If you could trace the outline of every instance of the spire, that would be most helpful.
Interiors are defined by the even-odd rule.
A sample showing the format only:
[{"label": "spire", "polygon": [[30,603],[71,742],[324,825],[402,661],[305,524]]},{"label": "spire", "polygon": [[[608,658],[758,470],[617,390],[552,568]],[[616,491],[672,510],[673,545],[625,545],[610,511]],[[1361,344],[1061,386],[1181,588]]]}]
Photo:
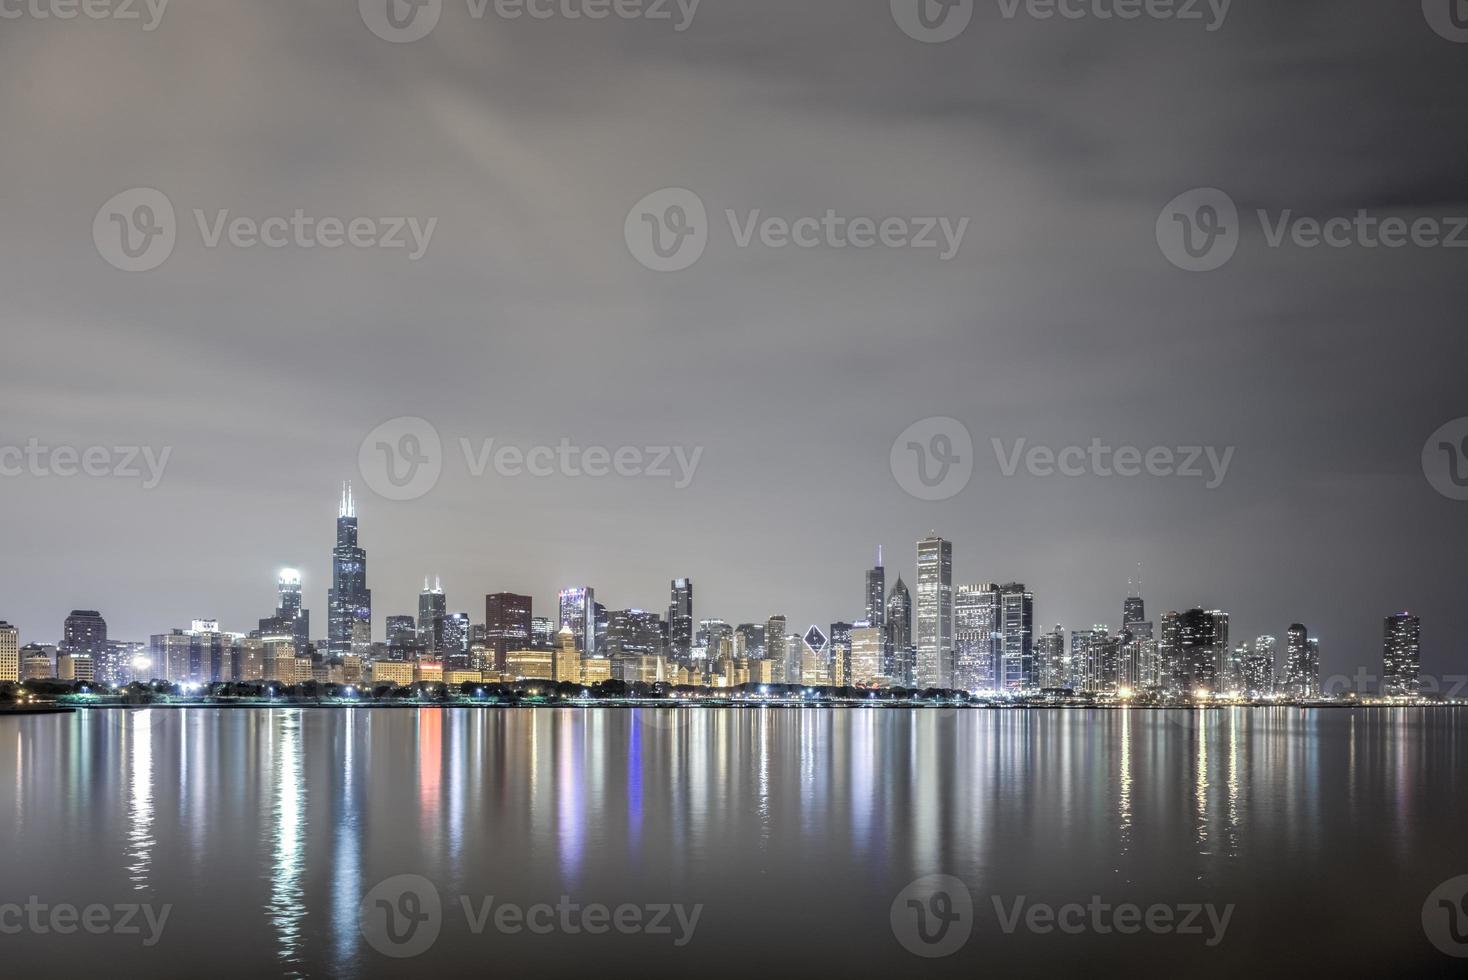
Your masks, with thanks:
[{"label": "spire", "polygon": [[876,568],[883,568],[882,550],[882,546],[879,544],[877,551],[877,557]]},{"label": "spire", "polygon": [[343,483],[343,486],[339,510],[339,517],[346,518],[355,517],[355,509],[351,483],[348,481]]}]

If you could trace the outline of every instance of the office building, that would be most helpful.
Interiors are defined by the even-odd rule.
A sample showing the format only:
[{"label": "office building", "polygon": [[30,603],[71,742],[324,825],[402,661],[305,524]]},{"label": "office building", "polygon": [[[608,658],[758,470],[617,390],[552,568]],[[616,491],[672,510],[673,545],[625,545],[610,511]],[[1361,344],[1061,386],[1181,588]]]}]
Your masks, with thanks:
[{"label": "office building", "polygon": [[372,612],[371,590],[367,588],[367,557],[358,540],[358,522],[350,483],[344,485],[336,528],[336,542],[332,555],[332,584],[328,594],[328,651],[333,658],[358,653],[364,628],[370,644]]},{"label": "office building", "polygon": [[917,574],[913,631],[916,656],[914,683],[918,689],[952,688],[953,654],[953,617],[952,544],[930,531],[930,536],[917,544]]},{"label": "office building", "polygon": [[1407,612],[1385,617],[1383,643],[1382,694],[1388,697],[1412,698],[1420,694],[1420,618]]}]

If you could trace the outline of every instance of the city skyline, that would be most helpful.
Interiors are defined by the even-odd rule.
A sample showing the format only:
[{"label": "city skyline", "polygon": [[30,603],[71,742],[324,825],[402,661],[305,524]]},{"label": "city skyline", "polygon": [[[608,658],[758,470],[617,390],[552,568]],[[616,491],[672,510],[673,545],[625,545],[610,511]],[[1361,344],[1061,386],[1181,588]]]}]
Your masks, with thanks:
[{"label": "city skyline", "polygon": [[[1124,680],[1140,663],[1139,649],[1128,637],[1167,645],[1169,623],[1185,637],[1200,632],[1211,634],[1201,645],[1216,650],[1215,663],[1193,664],[1188,673],[1210,678],[1224,660],[1233,666],[1235,682],[1248,675],[1243,662],[1255,651],[1253,645],[1229,643],[1230,612],[1203,603],[1163,613],[1161,635],[1146,615],[1142,561],[1128,577],[1114,636],[1107,618],[1089,630],[1055,622],[1062,656],[1075,673],[1057,681],[1054,663],[1048,663],[1033,590],[1023,584],[955,584],[953,577],[954,543],[932,531],[915,543],[914,568],[920,591],[914,603],[899,571],[882,605],[883,654],[888,676],[905,677],[904,686],[1017,691],[1096,680],[1103,673]],[[493,621],[497,599],[528,600],[532,611],[539,608],[531,594],[486,593],[459,612],[449,601],[440,576],[424,577],[415,615],[372,609],[372,591],[367,574],[368,548],[361,546],[354,488],[349,480],[342,485],[331,561],[335,588],[328,590],[329,635],[308,638],[320,657],[340,658],[372,644],[380,651],[394,643],[394,621],[411,629],[416,648],[443,662],[449,646],[468,652],[470,629],[483,627],[500,663],[512,644],[496,643]],[[597,601],[594,586],[570,586],[557,590],[551,629],[570,628],[578,654],[599,657],[605,647],[608,615],[638,615],[658,605],[633,603],[611,607]],[[695,600],[694,580],[687,577],[671,579],[671,600],[661,626],[669,660],[686,659],[697,625],[699,648],[705,647],[709,623],[727,625],[804,621],[787,610],[749,621],[714,619]],[[259,619],[258,635],[277,635],[294,640],[299,651],[311,619],[300,568],[288,567],[278,570],[276,615]],[[1275,658],[1278,684],[1304,696],[1319,695],[1319,678],[1329,673],[1322,662],[1320,636],[1312,629],[1308,637],[1314,682],[1297,683],[1305,627],[1294,623],[1287,632],[1289,646]],[[884,546],[877,546],[877,566],[865,568],[857,605],[865,618],[810,620],[844,630],[845,653],[851,654],[850,626],[869,626],[878,582],[885,581]],[[1394,647],[1410,645],[1415,672],[1421,670],[1420,617],[1402,610],[1386,617],[1386,657]],[[96,610],[72,610],[65,623],[59,648],[84,647],[73,635],[89,617],[98,621],[104,650],[109,626]],[[1379,651],[1377,659],[1351,665],[1350,675],[1363,670],[1383,689],[1405,690]],[[911,648],[894,650],[892,602],[910,602]],[[777,636],[776,645],[790,661],[788,682],[799,683],[801,648],[797,634]],[[979,642],[975,631],[987,615],[993,622],[993,644]],[[1394,633],[1393,622],[1411,621],[1411,643]],[[197,631],[204,622],[219,630],[218,620],[190,619]],[[596,638],[593,650],[584,641],[588,632]],[[819,625],[809,630],[827,643]],[[1222,627],[1208,625],[1221,614]],[[458,639],[446,645],[446,631]],[[1274,637],[1259,633],[1259,644]],[[1096,653],[1111,643],[1111,653]],[[22,644],[46,643],[24,638]]]}]

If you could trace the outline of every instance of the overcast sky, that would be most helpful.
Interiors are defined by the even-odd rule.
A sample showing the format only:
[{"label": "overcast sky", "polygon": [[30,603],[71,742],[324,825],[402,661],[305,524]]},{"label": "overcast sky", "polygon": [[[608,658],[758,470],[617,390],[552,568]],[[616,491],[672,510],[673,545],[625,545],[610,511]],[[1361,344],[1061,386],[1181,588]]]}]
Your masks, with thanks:
[{"label": "overcast sky", "polygon": [[[1436,492],[1422,471],[1423,446],[1437,427],[1468,414],[1465,250],[1271,247],[1256,215],[1468,217],[1463,101],[1468,47],[1435,34],[1416,2],[1235,0],[1224,21],[1039,19],[981,0],[966,31],[943,45],[910,39],[883,0],[703,0],[684,31],[673,21],[475,18],[465,0],[446,0],[436,28],[410,44],[375,37],[353,0],[174,0],[153,32],[137,22],[21,18],[0,23],[0,322],[5,340],[0,444],[172,447],[163,478],[6,476],[0,611],[30,641],[54,642],[69,608],[99,607],[117,638],[138,639],[208,616],[242,632],[272,610],[276,569],[297,565],[321,636],[339,483],[355,479],[377,617],[413,611],[424,574],[442,575],[451,606],[481,619],[486,591],[527,591],[549,616],[557,588],[590,583],[608,607],[666,608],[670,577],[695,579],[698,616],[744,621],[785,613],[795,628],[861,616],[863,570],[884,544],[891,579],[913,577],[914,542],[932,529],[954,541],[955,581],[1024,581],[1035,591],[1037,625],[1117,624],[1132,566],[1145,561],[1150,615],[1199,604],[1232,611],[1236,640],[1306,622],[1323,638],[1327,673],[1379,662],[1381,616],[1408,607],[1424,616],[1425,670],[1466,671],[1468,506]],[[1113,446],[1234,448],[1220,487],[1185,477],[1005,476],[991,440],[1061,449],[1096,439]],[[918,248],[740,247],[725,211],[764,216],[969,219],[958,254]],[[702,449],[694,478],[471,475],[459,439],[480,443]],[[411,218],[434,229],[425,249],[208,246],[194,209],[207,217]],[[1175,196],[1200,186],[1223,189],[1240,209],[1238,252],[1216,272],[1182,271],[1159,248],[1157,219]],[[651,272],[629,249],[623,226],[639,199],[666,187],[690,189],[707,208],[707,251],[683,272]],[[359,468],[359,447],[376,426],[401,416],[428,419],[444,443],[439,481],[418,500],[383,500]],[[92,227],[105,201],[132,188],[158,189],[176,210],[176,247],[155,270],[122,272],[100,252]],[[928,417],[960,419],[973,439],[972,480],[947,500],[918,500],[892,472],[893,440]]]}]

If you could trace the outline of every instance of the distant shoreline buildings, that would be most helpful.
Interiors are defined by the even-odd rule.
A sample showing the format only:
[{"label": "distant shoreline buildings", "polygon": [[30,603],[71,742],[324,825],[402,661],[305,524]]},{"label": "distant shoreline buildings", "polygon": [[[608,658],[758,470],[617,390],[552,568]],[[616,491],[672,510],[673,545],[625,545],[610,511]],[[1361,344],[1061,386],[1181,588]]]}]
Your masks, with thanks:
[{"label": "distant shoreline buildings", "polygon": [[[588,584],[560,591],[556,621],[533,615],[533,597],[508,591],[485,595],[483,622],[450,610],[441,579],[425,579],[416,614],[388,615],[383,639],[373,637],[373,601],[351,485],[345,484],[336,521],[326,639],[311,640],[301,572],[287,568],[277,576],[277,608],[248,633],[224,632],[213,619],[153,635],[147,644],[114,642],[99,611],[77,610],[67,617],[58,646],[22,645],[16,628],[0,621],[0,684],[49,679],[116,687],[138,679],[191,687],[223,682],[357,685],[468,684],[544,681],[592,686],[609,681],[729,690],[750,685],[961,692],[1001,698],[1062,698],[1075,694],[1124,701],[1319,699],[1322,695],[1319,642],[1302,623],[1287,628],[1282,660],[1277,639],[1269,635],[1232,645],[1229,613],[1197,607],[1148,620],[1139,571],[1123,601],[1120,628],[1104,625],[1036,634],[1035,594],[1022,583],[953,584],[953,543],[933,532],[916,544],[914,591],[898,575],[889,591],[882,556],[866,571],[859,618],[794,632],[785,614],[773,615],[761,624],[696,618],[694,582],[687,578],[672,579],[666,615],[637,608],[607,609]],[[1413,699],[1422,694],[1419,617],[1404,612],[1385,618],[1380,693],[1386,698]]]}]

